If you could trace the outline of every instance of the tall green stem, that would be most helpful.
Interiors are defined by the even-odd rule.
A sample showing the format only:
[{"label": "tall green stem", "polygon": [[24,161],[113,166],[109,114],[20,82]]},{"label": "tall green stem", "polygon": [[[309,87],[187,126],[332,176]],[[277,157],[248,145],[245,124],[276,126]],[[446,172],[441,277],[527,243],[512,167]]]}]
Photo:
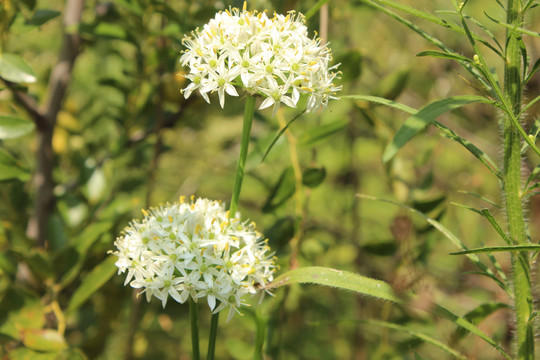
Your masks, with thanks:
[{"label": "tall green stem", "polygon": [[[513,125],[509,113],[503,118],[504,166],[504,191],[509,232],[510,236],[517,245],[527,243],[525,219],[521,195],[521,139],[517,128]],[[517,252],[512,254],[512,261],[516,319],[517,360],[534,360],[534,330],[532,318],[533,313],[529,257],[527,252]],[[512,111],[516,116],[520,113],[522,91],[521,72],[520,34],[510,28],[506,33],[507,41],[505,71],[504,75],[505,83],[505,95],[512,105]],[[507,23],[512,25],[521,26],[523,15],[521,11],[521,0],[507,0]]]},{"label": "tall green stem", "polygon": [[[217,337],[217,331],[219,319],[219,312],[212,314],[211,321],[208,349],[207,356],[207,360],[214,360],[215,348],[216,341]],[[217,308],[218,304],[216,304]]]},{"label": "tall green stem", "polygon": [[199,339],[198,316],[198,307],[196,302],[190,296],[189,299],[190,303],[189,304],[189,308],[191,327],[192,352],[192,356],[193,360],[200,360]]},{"label": "tall green stem", "polygon": [[230,205],[229,212],[231,218],[235,216],[238,207],[238,203],[242,185],[244,175],[246,159],[247,158],[250,136],[255,106],[255,102],[256,98],[253,96],[249,96],[246,101],[244,115],[242,134],[240,154],[239,156],[235,180],[232,197]]}]

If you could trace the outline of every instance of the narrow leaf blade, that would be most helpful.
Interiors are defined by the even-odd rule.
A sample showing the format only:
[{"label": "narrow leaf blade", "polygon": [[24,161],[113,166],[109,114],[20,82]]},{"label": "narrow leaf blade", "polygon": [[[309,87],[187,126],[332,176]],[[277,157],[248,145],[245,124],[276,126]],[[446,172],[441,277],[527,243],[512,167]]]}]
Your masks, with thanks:
[{"label": "narrow leaf blade", "polygon": [[424,129],[430,124],[434,122],[438,116],[446,112],[474,102],[482,102],[486,103],[491,101],[485,98],[477,96],[456,96],[430,103],[408,118],[400,128],[390,144],[386,148],[383,155],[383,162],[387,162],[392,159],[401,148],[415,135]]},{"label": "narrow leaf blade", "polygon": [[30,121],[10,116],[0,116],[0,139],[11,139],[23,136],[33,131],[35,127],[34,123]]},{"label": "narrow leaf blade", "polygon": [[84,279],[73,295],[66,312],[71,312],[75,310],[79,307],[98,290],[113,276],[117,269],[114,265],[118,257],[111,255],[94,268]]},{"label": "narrow leaf blade", "polygon": [[389,301],[400,303],[401,301],[395,294],[390,285],[383,281],[373,279],[349,272],[336,270],[331,268],[321,267],[305,267],[291,270],[277,277],[272,283],[267,285],[268,289],[280,287],[291,284],[306,283],[329,286],[351,291]]}]

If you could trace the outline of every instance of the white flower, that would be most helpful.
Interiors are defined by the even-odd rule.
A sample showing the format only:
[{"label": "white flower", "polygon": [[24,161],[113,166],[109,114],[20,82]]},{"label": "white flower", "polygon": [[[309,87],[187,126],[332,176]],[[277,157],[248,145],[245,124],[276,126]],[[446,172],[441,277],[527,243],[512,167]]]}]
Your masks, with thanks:
[{"label": "white flower", "polygon": [[182,92],[187,99],[196,89],[209,102],[208,94],[218,92],[221,107],[224,107],[225,93],[234,96],[239,96],[237,89],[242,89],[250,95],[259,95],[264,98],[259,109],[273,106],[274,115],[281,103],[295,108],[301,95],[308,96],[307,111],[315,111],[325,107],[330,99],[336,99],[336,92],[341,90],[341,86],[336,86],[333,82],[337,75],[334,71],[337,66],[329,67],[332,52],[317,38],[309,38],[303,15],[290,12],[287,16],[276,14],[270,19],[265,13],[245,11],[245,3],[243,11],[236,8],[217,13],[202,29],[197,29],[189,36],[184,37],[183,42],[187,49],[180,58],[181,64],[190,70],[183,76],[192,81]]},{"label": "white flower", "polygon": [[184,202],[182,197],[179,203],[169,204],[143,212],[145,216],[142,221],[133,220],[114,243],[117,249],[113,254],[119,257],[116,263],[119,274],[127,271],[126,284],[142,289],[148,301],[154,296],[159,299],[164,307],[170,297],[179,303],[183,303],[191,296],[195,301],[206,296],[210,309],[216,312],[229,307],[229,320],[243,303],[242,298],[247,294],[254,294],[272,280],[275,268],[274,261],[266,240],[255,229],[255,224],[241,220],[239,212],[231,219],[221,203],[205,199],[196,199],[192,197],[191,202]]}]

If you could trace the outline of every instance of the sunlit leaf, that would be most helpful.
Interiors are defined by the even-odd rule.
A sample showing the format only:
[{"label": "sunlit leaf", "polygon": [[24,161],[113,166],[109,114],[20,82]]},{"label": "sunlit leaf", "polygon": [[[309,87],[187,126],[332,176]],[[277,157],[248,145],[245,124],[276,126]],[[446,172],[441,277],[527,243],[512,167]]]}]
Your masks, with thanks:
[{"label": "sunlit leaf", "polygon": [[373,279],[349,272],[323,267],[305,267],[291,270],[277,277],[272,283],[267,285],[268,289],[276,288],[292,284],[299,284],[297,283],[323,285],[356,292],[361,294],[375,297],[381,299],[400,303],[401,299],[395,295],[391,286],[383,281]]},{"label": "sunlit leaf", "polygon": [[8,81],[16,83],[32,83],[37,80],[36,76],[32,69],[20,56],[12,54],[6,53],[0,53],[0,77]]},{"label": "sunlit leaf", "polygon": [[23,136],[33,131],[35,127],[34,123],[30,121],[10,116],[0,116],[0,139],[11,139]]},{"label": "sunlit leaf", "polygon": [[30,349],[40,351],[48,352],[59,351],[63,350],[67,348],[67,344],[65,339],[58,331],[51,329],[35,329],[33,330],[29,330],[24,332],[23,339],[23,344]]}]

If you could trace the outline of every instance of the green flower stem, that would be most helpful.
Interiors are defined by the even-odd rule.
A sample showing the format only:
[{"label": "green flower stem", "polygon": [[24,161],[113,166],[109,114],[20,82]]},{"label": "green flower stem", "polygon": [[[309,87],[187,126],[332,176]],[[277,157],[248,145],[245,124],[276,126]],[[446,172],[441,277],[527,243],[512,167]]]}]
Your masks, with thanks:
[{"label": "green flower stem", "polygon": [[190,302],[189,303],[189,307],[191,327],[192,353],[193,360],[200,360],[199,339],[198,316],[198,308],[197,303],[193,300],[191,296],[189,298]]},{"label": "green flower stem", "polygon": [[[505,95],[512,105],[512,114],[506,114],[503,120],[504,166],[503,180],[509,233],[511,239],[519,246],[528,242],[521,193],[521,138],[517,128],[512,122],[511,117],[520,113],[522,92],[521,73],[521,56],[519,40],[520,34],[512,29],[508,29],[506,34],[507,40],[505,70],[504,76],[505,84]],[[512,253],[512,260],[516,321],[517,360],[534,360],[534,330],[532,296],[529,257],[526,251]],[[515,0],[507,0],[507,23],[516,26],[520,26],[523,20],[523,15],[520,8],[522,2]]]},{"label": "green flower stem", "polygon": [[[217,312],[213,314],[212,313],[211,322],[209,340],[207,356],[207,360],[214,360],[215,348],[216,341],[217,337],[217,330],[219,319],[219,312]],[[216,307],[220,304],[216,303]]]},{"label": "green flower stem", "polygon": [[245,169],[245,165],[248,152],[249,143],[251,130],[255,107],[256,98],[253,96],[248,96],[245,105],[242,135],[240,154],[239,156],[235,180],[232,197],[229,210],[229,215],[231,218],[235,216],[238,207],[238,203],[242,185]]}]

